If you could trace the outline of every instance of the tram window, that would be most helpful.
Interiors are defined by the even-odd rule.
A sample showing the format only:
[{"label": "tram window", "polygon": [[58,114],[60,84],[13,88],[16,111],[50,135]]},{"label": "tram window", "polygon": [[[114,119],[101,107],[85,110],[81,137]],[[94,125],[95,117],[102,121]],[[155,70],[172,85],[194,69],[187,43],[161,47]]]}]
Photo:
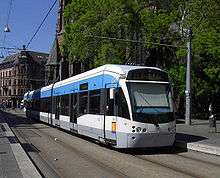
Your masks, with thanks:
[{"label": "tram window", "polygon": [[41,98],[40,101],[40,111],[45,112],[49,112],[50,105],[49,98],[49,97],[45,98]]},{"label": "tram window", "polygon": [[32,103],[32,110],[35,110],[35,100],[33,98]]},{"label": "tram window", "polygon": [[40,110],[41,112],[45,112],[45,105],[44,98],[43,98],[41,99],[40,100]]},{"label": "tram window", "polygon": [[116,98],[116,102],[118,106],[118,116],[129,119],[130,118],[129,113],[128,106],[123,92],[122,91],[121,87],[116,95],[118,96],[114,98]]},{"label": "tram window", "polygon": [[100,114],[100,94],[101,94],[100,90],[93,90],[95,91],[90,91],[89,96],[90,96],[89,99],[89,113],[92,114]]},{"label": "tram window", "polygon": [[82,115],[86,113],[87,113],[88,98],[88,92],[81,92],[83,93],[79,93],[79,114]]},{"label": "tram window", "polygon": [[61,115],[63,115],[68,116],[69,114],[69,95],[62,95],[61,98]]},{"label": "tram window", "polygon": [[40,111],[40,100],[35,100],[37,99],[33,100],[33,110],[38,111]]},{"label": "tram window", "polygon": [[52,111],[51,111],[54,115],[56,111],[56,96],[52,96],[52,100],[51,98],[52,101],[51,105],[52,103],[51,109],[52,107]]},{"label": "tram window", "polygon": [[48,112],[51,113],[52,111],[51,97],[48,97],[47,100]]},{"label": "tram window", "polygon": [[43,112],[44,112],[45,108],[44,98],[43,98],[41,99],[40,100],[40,111]]}]

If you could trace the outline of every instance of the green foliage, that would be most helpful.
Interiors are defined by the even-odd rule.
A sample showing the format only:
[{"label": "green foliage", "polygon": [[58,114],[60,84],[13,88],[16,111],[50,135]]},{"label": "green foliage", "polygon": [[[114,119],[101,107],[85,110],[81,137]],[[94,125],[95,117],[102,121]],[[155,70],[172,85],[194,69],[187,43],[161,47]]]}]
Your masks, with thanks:
[{"label": "green foliage", "polygon": [[[89,60],[93,61],[97,65],[101,65],[108,61],[109,63],[117,61],[118,63],[122,63],[124,60],[122,53],[120,50],[121,46],[117,49],[113,49],[118,46],[115,41],[105,40],[94,37],[97,36],[103,36],[114,37],[118,38],[121,37],[119,33],[120,29],[126,30],[125,24],[129,17],[123,14],[123,10],[122,1],[110,0],[112,1],[102,0],[103,1],[95,0],[88,0],[86,1],[73,1],[69,4],[65,10],[65,21],[67,22],[65,26],[65,32],[64,37],[63,50],[69,59],[76,60]],[[123,44],[125,49],[126,44]]]},{"label": "green foliage", "polygon": [[[171,43],[175,35],[171,35],[169,28],[170,24],[176,20],[176,11],[171,8],[169,4],[162,1],[157,1],[147,2],[144,0],[140,0],[136,1],[132,0],[82,0],[84,1],[77,0],[71,2],[65,9],[64,18],[65,16],[65,30],[64,39],[62,47],[62,52],[66,55],[69,60],[90,60],[94,62],[95,66],[109,62],[114,62],[123,63],[129,59],[137,57],[137,49],[138,43],[127,42],[120,40],[103,39],[98,37],[107,37],[119,39],[137,40],[146,41],[145,46],[149,48],[161,48],[151,44],[156,43],[160,43],[162,40]],[[155,7],[158,6],[157,11],[151,8]],[[106,53],[111,53],[111,55],[103,55]],[[113,55],[115,59],[112,58]]]},{"label": "green foliage", "polygon": [[204,100],[210,102],[214,100],[216,96],[220,96],[220,85],[219,87],[220,79],[220,32],[220,4],[216,1],[212,0],[208,0],[198,1],[198,0],[190,3],[189,5],[190,13],[186,23],[187,24],[192,26],[194,32],[193,45],[194,58],[193,59],[193,68],[194,74],[193,87],[195,96]]},{"label": "green foliage", "polygon": [[174,91],[179,93],[175,94],[177,95],[184,96],[185,94],[185,83],[182,81],[185,81],[186,72],[186,68],[184,66],[180,65],[181,66],[174,66],[174,67],[169,69],[168,73],[174,86]]},{"label": "green foliage", "polygon": [[[66,6],[64,15],[65,23],[65,29],[64,38],[62,46],[62,53],[70,60],[90,61],[96,67],[108,63],[115,63],[122,64],[131,59],[137,58],[139,54],[137,49],[140,44],[117,40],[102,38],[103,37],[108,37],[116,39],[123,39],[143,41],[145,49],[149,52],[150,56],[146,60],[146,65],[155,65],[165,68],[169,73],[175,87],[175,93],[182,97],[184,96],[185,86],[185,74],[186,56],[187,52],[186,47],[187,38],[186,34],[182,34],[178,28],[180,26],[184,29],[191,27],[193,31],[192,48],[193,53],[192,62],[192,79],[193,97],[196,98],[195,103],[203,103],[213,100],[214,97],[219,96],[220,69],[220,2],[213,0],[196,0],[192,1],[178,0],[155,0],[151,1],[141,0],[73,0]],[[160,46],[156,43],[163,43],[181,46],[181,48],[172,48]],[[176,26],[173,31],[171,28],[172,25]],[[182,18],[184,14],[186,11],[184,19]]]}]

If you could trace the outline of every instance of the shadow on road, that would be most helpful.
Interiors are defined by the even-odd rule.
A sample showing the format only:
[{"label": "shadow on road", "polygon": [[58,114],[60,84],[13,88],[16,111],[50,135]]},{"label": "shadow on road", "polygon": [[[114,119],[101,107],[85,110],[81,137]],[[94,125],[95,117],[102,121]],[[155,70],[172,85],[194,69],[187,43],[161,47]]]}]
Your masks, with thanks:
[{"label": "shadow on road", "polygon": [[4,118],[3,122],[0,118],[0,123],[4,122],[5,119],[6,121],[9,126],[10,127],[14,127],[18,125],[25,124],[33,124],[37,123],[37,122],[31,119],[27,119],[27,118],[20,115],[19,116],[16,114],[6,112],[0,111],[0,117],[3,117]]},{"label": "shadow on road", "polygon": [[25,151],[26,152],[35,152],[39,153],[41,151],[37,149],[33,144],[25,143],[21,143],[21,145]]},{"label": "shadow on road", "polygon": [[152,148],[142,148],[128,149],[118,150],[118,151],[126,154],[137,155],[146,155],[163,154],[176,154],[184,152],[187,152],[187,149],[183,148],[178,148],[180,147],[171,146],[173,147],[168,147]]},{"label": "shadow on road", "polygon": [[176,140],[187,143],[195,142],[208,139],[208,138],[200,136],[187,134],[183,133],[176,133]]}]

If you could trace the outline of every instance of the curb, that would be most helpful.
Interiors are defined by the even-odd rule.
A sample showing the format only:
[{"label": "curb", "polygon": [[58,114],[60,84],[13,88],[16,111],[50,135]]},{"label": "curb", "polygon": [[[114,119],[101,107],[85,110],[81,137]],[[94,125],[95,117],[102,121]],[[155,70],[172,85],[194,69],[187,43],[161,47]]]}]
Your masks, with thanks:
[{"label": "curb", "polygon": [[189,143],[182,141],[175,141],[175,144],[173,144],[177,147],[178,147],[191,150],[200,152],[205,153],[211,154],[215,155],[220,156],[220,147],[213,146],[201,143]]},{"label": "curb", "polygon": [[42,177],[32,162],[29,158],[28,156],[20,144],[17,140],[16,136],[14,134],[10,128],[7,123],[2,123],[0,124],[4,127],[4,131],[5,135],[8,139],[15,158],[18,164],[18,166],[21,172],[23,177],[26,178],[42,178]]}]

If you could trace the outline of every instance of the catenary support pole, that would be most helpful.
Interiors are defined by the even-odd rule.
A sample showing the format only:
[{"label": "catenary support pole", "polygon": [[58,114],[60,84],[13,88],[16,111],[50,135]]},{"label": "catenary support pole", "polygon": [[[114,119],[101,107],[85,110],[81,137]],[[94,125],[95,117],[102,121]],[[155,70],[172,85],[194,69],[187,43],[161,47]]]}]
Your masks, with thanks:
[{"label": "catenary support pole", "polygon": [[185,109],[185,124],[190,125],[191,125],[191,101],[192,103],[191,98],[191,61],[192,45],[191,43],[192,39],[192,30],[193,29],[189,28],[188,35],[189,41],[187,43],[187,61],[186,78],[186,88],[185,93],[186,99],[185,97],[186,102]]}]

